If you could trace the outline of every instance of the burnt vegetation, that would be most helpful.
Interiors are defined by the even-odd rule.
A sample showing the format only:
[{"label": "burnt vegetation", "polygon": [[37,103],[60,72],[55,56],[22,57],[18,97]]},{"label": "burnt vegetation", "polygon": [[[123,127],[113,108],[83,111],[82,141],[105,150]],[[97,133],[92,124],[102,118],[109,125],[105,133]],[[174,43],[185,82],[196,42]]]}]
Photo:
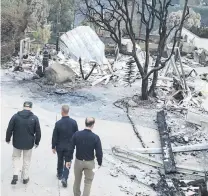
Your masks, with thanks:
[{"label": "burnt vegetation", "polygon": [[[154,96],[156,95],[155,91],[158,78],[158,71],[164,68],[167,63],[170,59],[172,55],[174,55],[176,43],[177,43],[183,23],[189,13],[188,7],[185,8],[185,14],[182,18],[180,23],[175,23],[169,30],[166,26],[169,12],[169,7],[173,5],[171,5],[171,0],[137,0],[133,1],[121,0],[96,0],[92,1],[84,0],[84,6],[80,10],[83,15],[92,23],[98,27],[102,30],[107,32],[117,45],[121,54],[131,56],[134,60],[141,76],[142,80],[141,96],[143,100],[147,100],[149,96]],[[133,17],[132,10],[138,14],[136,16],[140,18],[140,22],[145,29],[145,62],[141,63],[138,57],[138,52],[136,34],[133,24],[132,15]],[[153,64],[150,64],[150,35],[152,34],[156,21],[159,21],[159,25],[157,29],[159,37],[159,40],[157,48],[157,52]],[[133,47],[131,52],[127,51],[122,48],[122,40],[124,36],[124,28],[125,30],[125,35],[131,40]],[[168,40],[171,40],[171,51],[167,57],[163,59],[163,55],[165,51],[167,46]],[[131,5],[134,9],[129,9]]]}]

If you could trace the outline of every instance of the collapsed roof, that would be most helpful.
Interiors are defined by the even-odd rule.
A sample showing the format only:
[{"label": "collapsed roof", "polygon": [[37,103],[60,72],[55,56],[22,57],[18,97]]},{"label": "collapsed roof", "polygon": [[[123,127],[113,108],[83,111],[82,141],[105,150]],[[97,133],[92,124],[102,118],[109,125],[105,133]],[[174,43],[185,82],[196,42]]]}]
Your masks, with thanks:
[{"label": "collapsed roof", "polygon": [[104,43],[100,40],[97,34],[88,26],[79,26],[79,27],[67,32],[60,37],[60,49],[63,54],[66,58],[71,58],[78,62],[79,58],[80,58],[85,62],[95,62],[99,64],[100,65],[106,64],[107,60],[105,56],[105,47]]}]

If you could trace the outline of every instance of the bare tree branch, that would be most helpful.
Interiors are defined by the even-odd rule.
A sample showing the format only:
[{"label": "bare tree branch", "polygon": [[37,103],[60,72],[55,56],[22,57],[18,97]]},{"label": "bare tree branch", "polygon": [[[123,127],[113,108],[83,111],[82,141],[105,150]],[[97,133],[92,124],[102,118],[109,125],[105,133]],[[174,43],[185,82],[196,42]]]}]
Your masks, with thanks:
[{"label": "bare tree branch", "polygon": [[80,70],[83,80],[85,78],[84,75],[82,66],[82,62],[81,58],[79,58]]},{"label": "bare tree branch", "polygon": [[[181,26],[176,24],[171,28],[167,30],[167,21],[169,9],[171,5],[171,0],[146,0],[136,1],[136,12],[140,17],[141,22],[144,26],[146,31],[145,44],[145,51],[146,53],[144,67],[139,60],[137,53],[137,44],[136,42],[134,25],[132,21],[132,12],[130,12],[129,4],[129,0],[95,0],[91,1],[87,0],[84,0],[86,7],[85,9],[81,11],[89,20],[97,26],[110,34],[111,38],[117,43],[120,53],[126,55],[132,56],[137,66],[142,78],[142,94],[146,94],[148,86],[147,80],[153,72],[157,77],[157,72],[164,67],[173,54],[177,39],[179,30]],[[149,61],[150,55],[149,48],[150,38],[150,34],[153,29],[158,18],[159,24],[158,32],[160,37],[156,59],[155,64],[153,69],[148,70],[149,66]],[[171,35],[171,33],[175,30],[173,41],[173,47],[170,54],[168,58],[162,61],[162,55],[165,49],[167,40]],[[122,41],[123,35],[122,35],[124,28],[127,35],[131,41],[133,47],[132,51],[128,52],[123,49],[122,45]],[[148,97],[142,95],[145,100]]]},{"label": "bare tree branch", "polygon": [[[151,74],[164,68],[167,62],[169,61],[173,54],[175,50],[175,47],[177,42],[178,34],[180,30],[181,27],[182,29],[181,25],[179,26],[179,24],[175,24],[169,31],[167,35],[165,37],[165,42],[167,40],[167,39],[170,35],[173,30],[177,27],[180,27],[175,31],[173,40],[173,44],[172,49],[168,58],[164,59],[166,60],[162,62],[160,61],[159,60],[158,64],[161,64],[161,66],[154,67],[153,69],[149,71],[149,73],[143,78],[146,79],[151,75]],[[184,18],[180,19],[182,20],[181,24],[184,24],[182,22],[184,21],[189,14],[189,10],[187,7],[187,13],[186,13]],[[169,4],[171,3],[169,2],[168,2]],[[162,40],[162,39],[163,38],[159,39]],[[167,19],[167,14],[166,17]],[[165,43],[164,41],[164,45]]]}]

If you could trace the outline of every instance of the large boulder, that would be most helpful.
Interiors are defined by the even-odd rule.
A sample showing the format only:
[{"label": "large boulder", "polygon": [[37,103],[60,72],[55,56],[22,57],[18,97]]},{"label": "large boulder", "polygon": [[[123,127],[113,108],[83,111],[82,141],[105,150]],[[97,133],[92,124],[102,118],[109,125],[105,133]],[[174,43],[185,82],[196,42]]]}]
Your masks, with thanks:
[{"label": "large boulder", "polygon": [[74,82],[75,80],[75,74],[73,70],[67,65],[63,64],[58,63],[60,62],[55,62],[48,67],[45,72],[45,76],[47,80],[47,82],[53,84],[58,83],[60,83],[58,84],[71,81],[69,82]]}]

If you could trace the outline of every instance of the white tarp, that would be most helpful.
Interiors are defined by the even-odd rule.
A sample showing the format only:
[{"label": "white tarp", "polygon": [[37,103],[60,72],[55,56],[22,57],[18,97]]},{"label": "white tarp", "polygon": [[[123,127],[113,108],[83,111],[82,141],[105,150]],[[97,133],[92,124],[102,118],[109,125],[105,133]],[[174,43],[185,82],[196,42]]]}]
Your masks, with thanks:
[{"label": "white tarp", "polygon": [[107,60],[105,56],[105,47],[104,43],[100,40],[97,34],[88,26],[80,26],[64,34],[60,37],[60,48],[65,57],[74,59],[76,62],[81,57],[82,61],[87,62],[85,63],[92,61],[96,62],[100,65],[106,64]]}]

